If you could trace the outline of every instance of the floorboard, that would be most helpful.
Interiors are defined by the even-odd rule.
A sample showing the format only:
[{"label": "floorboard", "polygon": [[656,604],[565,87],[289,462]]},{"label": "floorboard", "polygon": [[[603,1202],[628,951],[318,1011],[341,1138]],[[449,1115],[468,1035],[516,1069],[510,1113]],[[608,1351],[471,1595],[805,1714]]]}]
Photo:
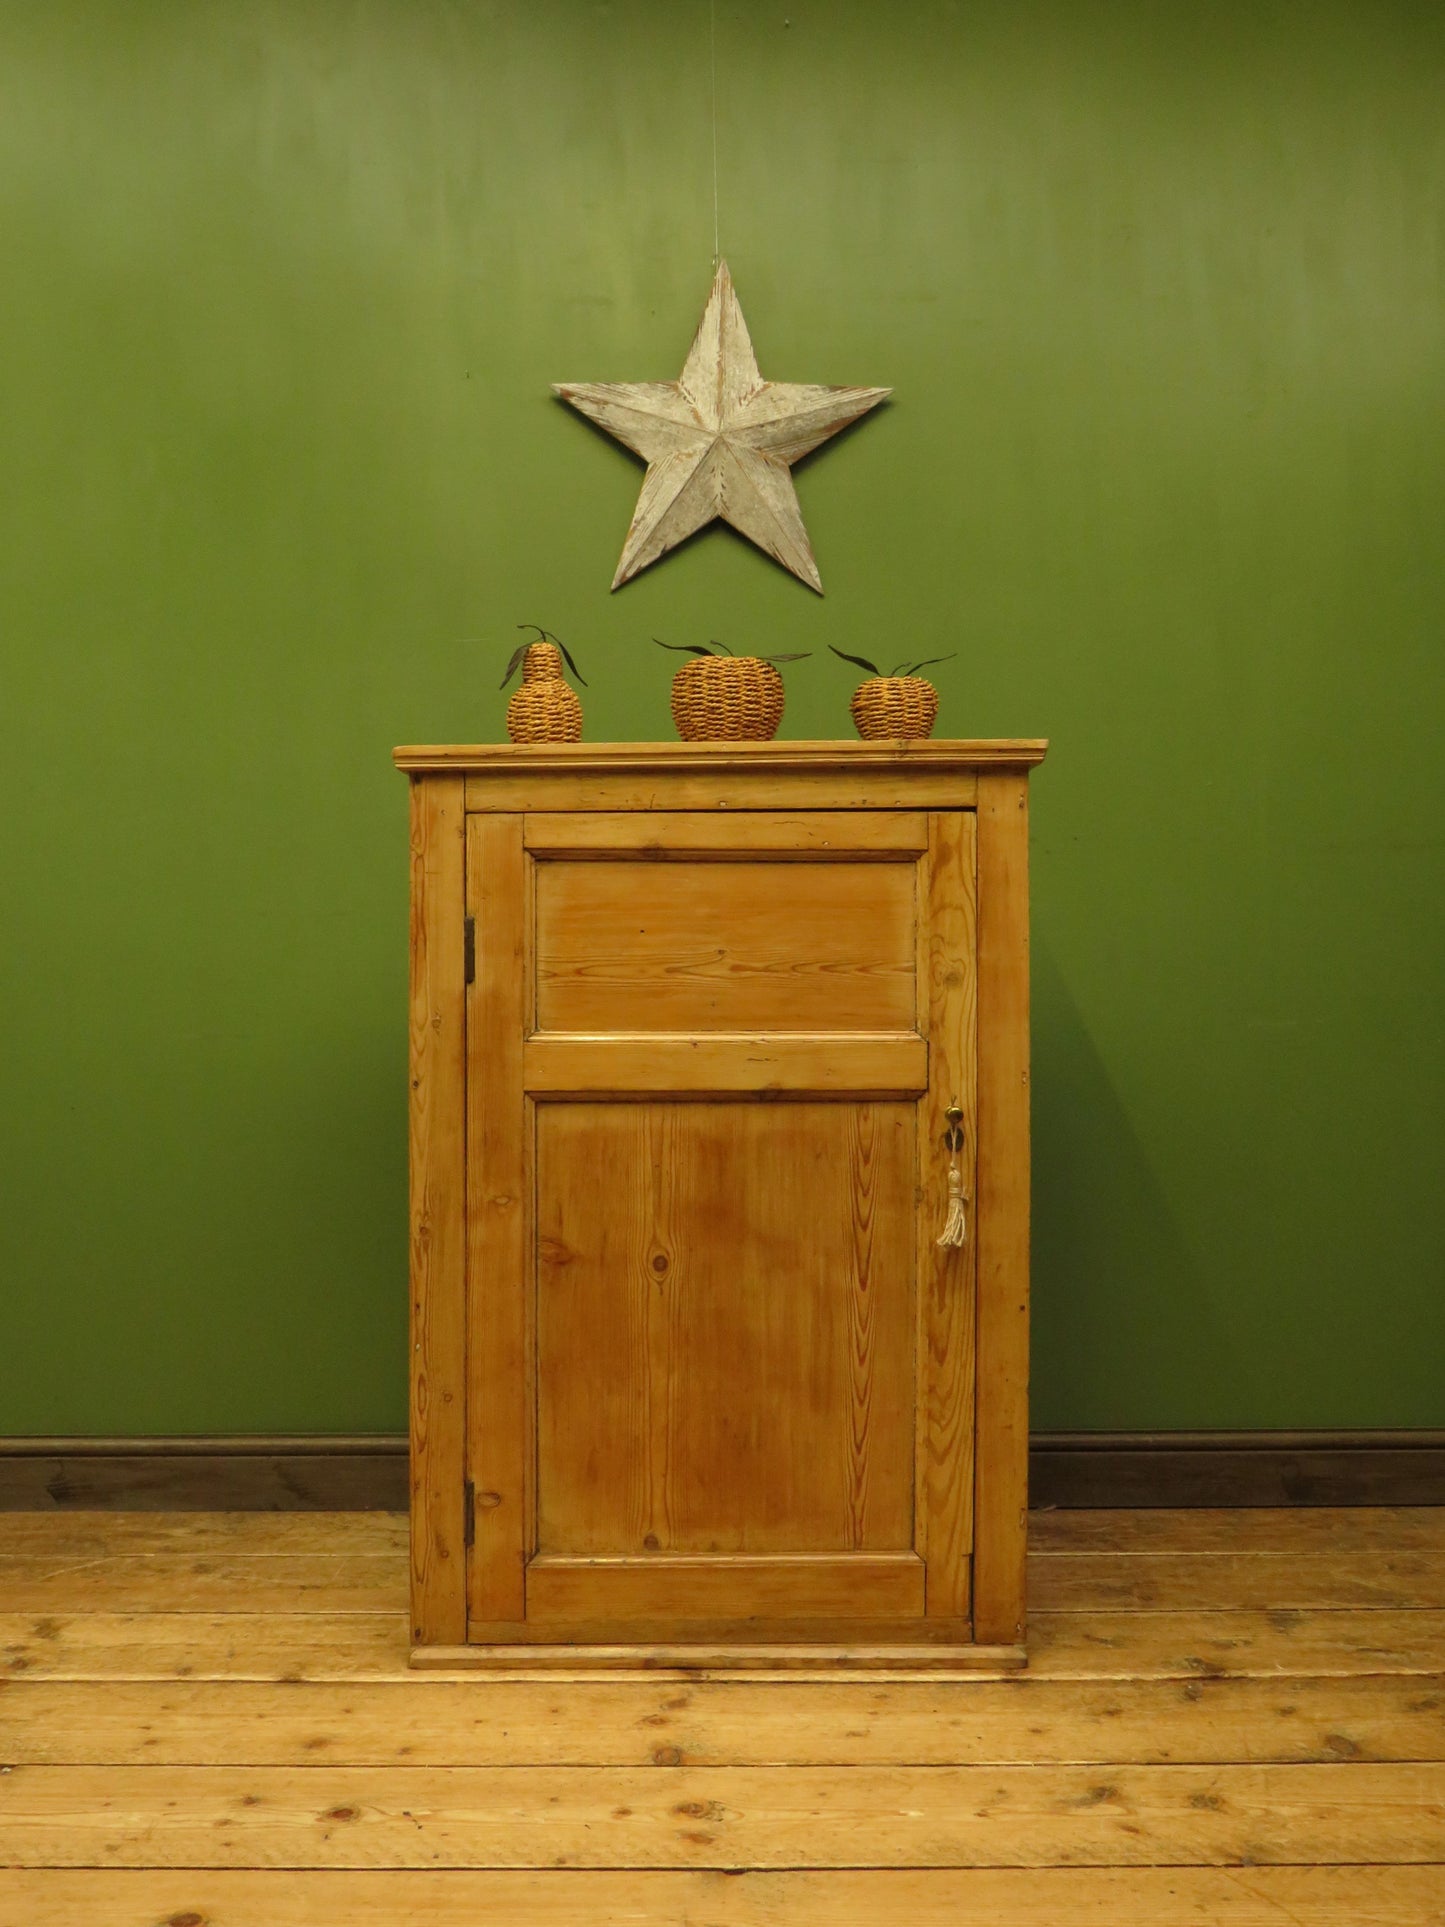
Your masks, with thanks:
[{"label": "floorboard", "polygon": [[924,1678],[878,1686],[810,1680],[783,1691],[771,1680],[667,1682],[650,1678],[589,1681],[490,1679],[464,1689],[423,1672],[398,1681],[109,1681],[100,1692],[92,1682],[22,1678],[0,1683],[0,1759],[51,1765],[575,1765],[878,1765],[1436,1761],[1445,1755],[1445,1677],[1386,1674],[1328,1678],[1197,1678],[1100,1683],[1021,1677],[956,1684]]},{"label": "floorboard", "polygon": [[[1347,1677],[1373,1673],[1437,1675],[1445,1671],[1445,1611],[1340,1610],[1099,1612],[1034,1613],[1029,1626],[1029,1675],[1045,1679],[1116,1680],[1229,1677]],[[329,1680],[410,1679],[406,1616],[187,1612],[178,1605],[164,1613],[86,1613],[0,1614],[0,1674],[46,1679],[167,1681],[172,1679]],[[959,1679],[990,1677],[970,1671]]]},{"label": "floorboard", "polygon": [[1202,1927],[1445,1927],[1445,1508],[1041,1514],[1032,1521],[1030,1671],[1018,1678],[446,1677],[407,1668],[405,1521],[398,1514],[0,1515],[0,1919],[39,1927],[351,1927],[663,1924],[667,1927],[956,1927]]},{"label": "floorboard", "polygon": [[727,1875],[705,1872],[356,1872],[0,1871],[0,1919],[38,1927],[369,1927],[666,1927],[943,1927],[1267,1927],[1440,1927],[1445,1917],[1437,1868],[1408,1866],[1304,1868],[766,1872]]},{"label": "floorboard", "polygon": [[1274,1766],[754,1767],[255,1768],[12,1767],[0,1792],[0,1864],[35,1867],[125,1866],[339,1868],[781,1868],[1410,1863],[1445,1859],[1445,1765],[1363,1764]]}]

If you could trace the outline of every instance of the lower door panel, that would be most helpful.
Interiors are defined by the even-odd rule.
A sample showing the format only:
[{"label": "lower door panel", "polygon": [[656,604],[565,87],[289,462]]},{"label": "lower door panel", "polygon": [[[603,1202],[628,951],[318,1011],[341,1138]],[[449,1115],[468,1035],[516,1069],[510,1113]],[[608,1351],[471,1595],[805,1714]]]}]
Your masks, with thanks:
[{"label": "lower door panel", "polygon": [[[579,1611],[590,1584],[603,1617],[627,1601],[649,1617],[694,1587],[702,1617],[785,1609],[827,1616],[853,1609],[921,1611],[921,1564],[912,1554],[914,1422],[914,1104],[847,1101],[655,1101],[540,1104],[537,1110],[536,1422],[538,1563],[528,1575],[528,1613],[563,1596]],[[651,1556],[669,1559],[649,1578]]]}]

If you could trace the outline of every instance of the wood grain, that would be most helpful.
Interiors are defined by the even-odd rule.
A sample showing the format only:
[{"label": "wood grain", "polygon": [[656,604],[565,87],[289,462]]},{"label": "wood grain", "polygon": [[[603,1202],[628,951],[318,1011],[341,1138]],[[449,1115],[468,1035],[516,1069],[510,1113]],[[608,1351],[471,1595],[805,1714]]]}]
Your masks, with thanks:
[{"label": "wood grain", "polygon": [[411,784],[411,897],[409,1034],[411,1575],[413,1638],[448,1642],[465,1636],[465,1553],[461,1473],[465,1406],[465,1214],[464,813],[461,781],[452,775]]},{"label": "wood grain", "polygon": [[[920,811],[789,812],[750,808],[740,816],[720,810],[689,812],[648,811],[642,818],[636,812],[543,814],[527,817],[524,833],[526,848],[539,855],[564,856],[624,852],[640,860],[670,861],[703,853],[746,859],[766,851],[773,860],[825,861],[875,856],[886,860],[903,852],[920,853],[927,849],[927,816]],[[652,888],[667,889],[666,878]]]},{"label": "wood grain", "polygon": [[[1150,1508],[1303,1507],[1332,1511],[1361,1508],[1431,1508],[1445,1499],[1445,1434],[1437,1430],[1331,1430],[1308,1433],[1161,1434],[1031,1433],[1029,1491],[1032,1511],[1108,1507]],[[258,1511],[406,1509],[408,1489],[407,1440],[405,1434],[132,1438],[121,1440],[10,1436],[0,1441],[0,1516],[18,1509],[49,1511]],[[1201,1448],[1203,1436],[1221,1439],[1219,1450]]]},{"label": "wood grain", "polygon": [[[1373,1605],[1393,1610],[1445,1607],[1445,1553],[1406,1551],[1354,1562],[1333,1554],[1035,1554],[1030,1561],[1030,1596],[1040,1611],[1067,1612],[1186,1610],[1312,1610]],[[70,1611],[79,1599],[90,1612],[168,1612],[183,1593],[189,1610],[251,1612],[391,1613],[406,1606],[405,1568],[392,1556],[314,1554],[253,1556],[219,1551],[194,1557],[178,1570],[174,1560],[152,1554],[99,1556],[81,1551],[50,1558],[0,1556],[0,1598],[12,1612]]]},{"label": "wood grain", "polygon": [[1029,1282],[1029,1020],[1028,793],[1024,776],[992,773],[980,777],[977,818],[978,949],[977,961],[978,1137],[975,1221],[977,1293],[974,1596],[975,1635],[986,1642],[1023,1639],[1025,1621],[1025,1560],[1028,1456]]},{"label": "wood grain", "polygon": [[[1376,1553],[1392,1559],[1407,1553],[1445,1553],[1445,1506],[1160,1511],[1155,1509],[1033,1511],[1029,1520],[1029,1556],[1036,1561],[1058,1554],[1110,1553],[1126,1560],[1137,1554],[1186,1555],[1217,1553],[1229,1559],[1277,1554]],[[178,1586],[190,1560],[220,1554],[251,1559],[275,1557],[340,1558],[352,1554],[395,1558],[407,1545],[408,1521],[405,1510],[309,1512],[123,1512],[91,1511],[0,1513],[0,1557],[19,1559],[33,1554],[47,1561],[81,1558],[104,1562],[145,1557],[168,1557],[177,1563]],[[1335,1568],[1342,1582],[1350,1582],[1358,1562],[1339,1559]]]},{"label": "wood grain", "polygon": [[273,1768],[17,1767],[0,1778],[0,1863],[16,1866],[451,1867],[687,1867],[1012,1866],[1422,1863],[1445,1858],[1445,1766],[1360,1763],[1343,1772],[1335,1765],[877,1767],[607,1768]]},{"label": "wood grain", "polygon": [[911,1544],[912,1110],[905,1104],[782,1103],[748,1107],[685,1103],[543,1105],[538,1116],[540,1549],[565,1553],[905,1551]]},{"label": "wood grain", "polygon": [[[975,1311],[977,1088],[975,929],[975,821],[969,812],[930,815],[926,897],[918,929],[920,997],[926,1000],[926,1032],[930,1041],[930,1087],[918,1111],[919,1200],[916,1229],[919,1306],[916,1487],[918,1508],[916,1543],[927,1563],[927,1610],[930,1616],[967,1615],[971,1609],[974,1489]],[[939,1248],[937,1241],[946,1214],[951,1153],[947,1141],[952,1105],[961,1110],[962,1147],[958,1155],[969,1226],[969,1238],[962,1248]]]},{"label": "wood grain", "polygon": [[[854,745],[558,746],[405,753],[406,766],[473,783],[466,903],[476,920],[476,980],[468,998],[467,1490],[476,1505],[467,1633],[482,1665],[545,1664],[574,1638],[584,1664],[610,1667],[631,1636],[650,1665],[723,1665],[815,1663],[891,1667],[911,1639],[927,1666],[1015,1664],[1022,1626],[1027,1260],[1027,1038],[992,1039],[994,1162],[978,1073],[980,1025],[1026,1026],[1026,823],[1015,807],[1042,745]],[[977,1192],[975,1246],[945,1253],[935,1243],[947,1199],[946,1112],[959,1102],[966,1189]],[[934,779],[955,804],[992,782],[991,869],[977,851],[972,812],[920,810]],[[992,1602],[972,1629],[974,1518],[987,1494]],[[864,808],[809,812],[780,783],[861,785]],[[572,786],[648,783],[648,814],[588,806]],[[498,809],[499,784],[562,785],[537,812]],[[990,1447],[976,1455],[975,1391],[987,1378]],[[989,940],[974,892],[985,872],[993,895]],[[975,1352],[986,1334],[998,1373],[975,1375]],[[989,1020],[974,952],[992,957]],[[756,811],[724,807],[737,784]],[[992,1265],[990,1308],[974,1273]],[[463,1664],[453,1640],[433,1663]],[[712,1562],[667,1567],[659,1554]]]},{"label": "wood grain", "polygon": [[406,1560],[391,1554],[276,1553],[262,1558],[221,1549],[182,1559],[156,1554],[125,1555],[102,1549],[46,1557],[38,1553],[0,1555],[0,1601],[11,1613],[68,1610],[83,1601],[86,1611],[173,1612],[182,1596],[189,1610],[245,1612],[394,1613],[408,1609]]},{"label": "wood grain", "polygon": [[630,1558],[573,1558],[538,1554],[527,1570],[528,1623],[581,1622],[591,1619],[639,1620],[651,1623],[718,1620],[734,1615],[761,1620],[917,1618],[923,1611],[924,1577],[922,1562],[912,1552],[846,1554],[651,1554]]},{"label": "wood grain", "polygon": [[466,1475],[474,1486],[474,1543],[468,1563],[468,1615],[485,1620],[522,1620],[526,1614],[525,1564],[532,1547],[531,1432],[527,1273],[531,1239],[531,1134],[523,1086],[523,1043],[530,1004],[526,861],[519,815],[499,815],[468,819],[468,901],[477,923],[475,979],[468,993],[467,1174],[468,1288]]},{"label": "wood grain", "polygon": [[914,863],[905,855],[891,863],[673,860],[663,873],[646,860],[552,860],[538,863],[536,884],[537,1028],[544,1032],[626,1032],[907,1031],[916,1027]]},{"label": "wood grain", "polygon": [[977,773],[988,769],[1026,770],[1041,761],[1048,745],[1034,741],[955,742],[930,740],[895,744],[840,742],[701,745],[683,743],[407,747],[394,752],[399,767],[415,772],[444,771],[465,774],[468,810],[548,812],[751,810],[762,804],[769,810],[903,810],[964,808],[975,802]]},{"label": "wood grain", "polygon": [[[1048,749],[1046,739],[922,739],[906,741],[863,742],[852,738],[707,744],[676,741],[401,746],[392,752],[396,768],[412,773],[591,776],[618,773],[658,779],[680,773],[702,774],[710,780],[759,775],[770,782],[783,775],[831,772],[862,783],[883,775],[942,775],[963,782],[977,771],[1024,771],[1041,763]],[[750,792],[753,806],[778,807],[754,787]],[[964,807],[972,797],[956,793],[944,807]]]},{"label": "wood grain", "polygon": [[250,1559],[277,1557],[386,1557],[405,1570],[409,1531],[408,1513],[402,1509],[388,1511],[292,1512],[113,1512],[102,1510],[49,1514],[0,1512],[0,1558],[52,1560],[81,1559],[107,1564],[114,1561],[150,1557],[169,1559],[179,1585],[189,1562],[219,1554]]},{"label": "wood grain", "polygon": [[538,1096],[598,1093],[637,1095],[691,1092],[696,1094],[863,1093],[911,1095],[926,1087],[928,1043],[915,1033],[818,1032],[809,1034],[683,1035],[548,1035],[529,1038],[523,1048],[523,1072],[527,1091]]},{"label": "wood grain", "polygon": [[0,1914],[36,1927],[75,1927],[78,1922],[103,1921],[109,1927],[335,1927],[397,1927],[420,1920],[435,1927],[640,1927],[640,1923],[716,1927],[945,1927],[984,1921],[991,1927],[1335,1927],[1440,1927],[1441,1867],[1423,1866],[1248,1868],[940,1869],[748,1872],[664,1871],[145,1871],[0,1871]]},{"label": "wood grain", "polygon": [[[752,775],[723,773],[710,777],[680,769],[655,775],[606,769],[594,774],[492,769],[466,775],[468,811],[540,814],[551,812],[751,811],[758,804],[759,785]],[[972,771],[957,775],[926,769],[917,772],[869,776],[843,769],[785,769],[766,775],[766,796],[769,809],[799,811],[900,810],[965,807],[973,802],[977,784]]]},{"label": "wood grain", "polygon": [[1338,1552],[1259,1554],[1241,1553],[1137,1553],[1127,1557],[1106,1553],[1042,1554],[1029,1561],[1031,1602],[1039,1610],[1092,1612],[1112,1608],[1140,1611],[1176,1608],[1235,1610],[1242,1607],[1279,1610],[1372,1605],[1387,1609],[1434,1608],[1445,1606],[1445,1552],[1403,1552],[1351,1560]]},{"label": "wood grain", "polygon": [[1018,1674],[1006,1679],[864,1681],[852,1679],[671,1681],[638,1675],[586,1680],[491,1678],[484,1693],[454,1691],[447,1680],[416,1672],[404,1679],[91,1681],[14,1677],[0,1685],[0,1759],[15,1764],[254,1765],[658,1765],[1205,1764],[1439,1760],[1445,1753],[1445,1675],[1389,1675],[1077,1681]]},{"label": "wood grain", "polygon": [[[1400,1553],[1410,1551],[1445,1552],[1445,1507],[1423,1505],[1406,1507],[1351,1507],[1163,1510],[1149,1509],[1034,1511],[1029,1518],[1030,1553],[1112,1552],[1125,1556],[1146,1552],[1185,1554],[1216,1551],[1231,1557],[1254,1553]],[[1343,1575],[1353,1570],[1352,1563],[1339,1558],[1336,1569]]]},{"label": "wood grain", "polygon": [[[0,1919],[38,1927],[391,1927],[400,1920],[519,1923],[697,1922],[697,1927],[859,1927],[987,1921],[991,1927],[1443,1927],[1445,1897],[1445,1611],[1349,1604],[1370,1569],[1429,1588],[1445,1517],[1422,1509],[1400,1514],[1094,1515],[1040,1519],[1034,1570],[1127,1599],[1127,1608],[1035,1612],[1031,1671],[1011,1678],[711,1678],[629,1672],[457,1678],[408,1671],[408,1619],[402,1612],[257,1612],[251,1574],[276,1597],[310,1598],[315,1577],[408,1563],[398,1518],[29,1516],[0,1522],[6,1579],[70,1592],[89,1610],[0,1617]],[[1322,1599],[1317,1611],[1212,1608],[1294,1560]],[[129,1588],[139,1567],[173,1584],[167,1610],[122,1614],[93,1608]],[[218,1573],[235,1577],[228,1612],[189,1610]],[[1202,1603],[1183,1610],[1153,1603],[1170,1574]]]},{"label": "wood grain", "polygon": [[[1320,1611],[1197,1611],[1040,1613],[1030,1635],[1029,1674],[1045,1679],[1104,1680],[1353,1677],[1363,1674],[1436,1675],[1445,1670],[1445,1611],[1342,1609]],[[402,1615],[64,1612],[39,1615],[0,1613],[0,1676],[51,1679],[399,1679],[409,1677],[407,1623]]]},{"label": "wood grain", "polygon": [[537,1629],[537,1639],[518,1638],[515,1625],[493,1628],[473,1621],[465,1647],[414,1647],[409,1660],[414,1670],[462,1676],[477,1672],[532,1678],[557,1673],[576,1680],[640,1673],[681,1678],[738,1679],[761,1677],[796,1682],[822,1677],[905,1680],[923,1676],[939,1679],[1012,1676],[1028,1663],[1024,1647],[986,1647],[973,1642],[970,1623],[924,1620],[903,1628],[907,1643],[896,1643],[901,1623],[857,1618],[816,1620],[791,1617],[785,1620],[684,1621],[653,1630],[644,1621],[546,1623]]},{"label": "wood grain", "polygon": [[[93,1537],[71,1538],[57,1555],[0,1553],[0,1598],[11,1612],[72,1611],[79,1600],[88,1611],[171,1612],[183,1596],[188,1610],[252,1612],[392,1613],[406,1606],[405,1563],[393,1555],[372,1552],[256,1554],[219,1545],[180,1562],[163,1552],[112,1552]],[[1355,1559],[1328,1552],[1035,1552],[1029,1562],[1030,1597],[1039,1609],[1056,1612],[1261,1609],[1266,1610],[1334,1609],[1372,1605],[1391,1610],[1445,1607],[1445,1551],[1408,1549]]]}]

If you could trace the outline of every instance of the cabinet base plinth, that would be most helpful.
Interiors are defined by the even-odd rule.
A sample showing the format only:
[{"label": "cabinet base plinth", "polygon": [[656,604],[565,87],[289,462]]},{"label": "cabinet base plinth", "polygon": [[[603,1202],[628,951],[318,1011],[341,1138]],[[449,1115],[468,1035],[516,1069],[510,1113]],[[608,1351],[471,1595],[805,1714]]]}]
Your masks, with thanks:
[{"label": "cabinet base plinth", "polygon": [[1024,1645],[868,1645],[823,1647],[807,1645],[559,1645],[487,1644],[414,1646],[408,1660],[414,1669],[441,1671],[531,1671],[551,1674],[617,1672],[698,1674],[836,1672],[898,1675],[1015,1672],[1028,1664]]}]

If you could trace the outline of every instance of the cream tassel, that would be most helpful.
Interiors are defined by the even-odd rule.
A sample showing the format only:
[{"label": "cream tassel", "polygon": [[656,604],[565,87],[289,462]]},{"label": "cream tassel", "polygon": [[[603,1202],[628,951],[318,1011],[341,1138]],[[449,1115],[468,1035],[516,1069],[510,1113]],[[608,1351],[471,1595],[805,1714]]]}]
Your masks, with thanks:
[{"label": "cream tassel", "polygon": [[947,1215],[943,1232],[936,1242],[939,1247],[958,1247],[964,1245],[966,1238],[966,1224],[960,1172],[957,1163],[951,1163],[948,1173],[948,1187],[949,1195]]}]

